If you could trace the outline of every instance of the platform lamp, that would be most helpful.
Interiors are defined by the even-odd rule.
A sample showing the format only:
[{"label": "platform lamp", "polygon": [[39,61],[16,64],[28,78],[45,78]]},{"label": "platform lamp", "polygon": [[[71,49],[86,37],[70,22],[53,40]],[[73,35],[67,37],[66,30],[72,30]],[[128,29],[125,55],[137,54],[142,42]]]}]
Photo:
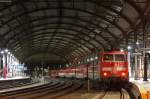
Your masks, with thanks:
[{"label": "platform lamp", "polygon": [[90,59],[91,63],[92,63],[92,67],[93,79],[94,81],[94,60],[93,55]]},{"label": "platform lamp", "polygon": [[75,79],[77,75],[76,73],[76,70],[78,62],[78,58],[75,58],[74,62],[75,68]]},{"label": "platform lamp", "polygon": [[88,57],[87,61],[87,65],[86,68],[87,74],[86,72],[87,76],[87,87],[88,85],[87,90],[89,93],[90,89],[90,83],[89,76],[88,72],[89,74],[88,68],[90,63],[90,59]]},{"label": "platform lamp", "polygon": [[[95,62],[93,69],[95,75],[95,71],[94,67],[96,68],[96,67],[98,63],[98,56],[96,54],[95,58]],[[95,76],[96,75],[92,76],[95,77]],[[94,77],[93,80],[95,79]]]},{"label": "platform lamp", "polygon": [[130,45],[128,46],[127,47],[128,55],[127,60],[128,58],[128,67],[132,69],[130,70],[129,68],[129,76],[133,76],[134,75],[133,72],[134,72],[133,69],[133,64],[132,66],[130,62],[131,60],[131,51],[132,47]]}]

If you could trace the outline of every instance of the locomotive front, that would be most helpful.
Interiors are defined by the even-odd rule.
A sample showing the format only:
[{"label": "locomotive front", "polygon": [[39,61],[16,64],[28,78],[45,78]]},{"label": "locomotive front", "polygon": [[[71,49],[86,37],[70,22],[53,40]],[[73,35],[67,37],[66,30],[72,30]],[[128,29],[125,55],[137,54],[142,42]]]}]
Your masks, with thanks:
[{"label": "locomotive front", "polygon": [[127,52],[115,51],[111,51],[113,52],[104,52],[100,53],[100,57],[101,55],[99,66],[100,64],[100,78],[104,81],[110,80],[117,81],[128,81],[128,67],[127,56]]}]

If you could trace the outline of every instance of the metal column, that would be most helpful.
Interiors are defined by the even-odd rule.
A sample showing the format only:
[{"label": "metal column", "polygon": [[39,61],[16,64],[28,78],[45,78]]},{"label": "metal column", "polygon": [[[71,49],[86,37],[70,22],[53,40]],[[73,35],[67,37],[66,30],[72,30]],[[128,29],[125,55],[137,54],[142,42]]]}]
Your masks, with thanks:
[{"label": "metal column", "polygon": [[146,50],[147,52],[146,48],[147,50],[148,40],[148,32],[146,30],[146,26],[145,28],[143,23],[143,42],[144,48],[143,52],[144,64],[144,75],[143,80],[146,81],[147,81],[147,74],[148,60],[148,56]]},{"label": "metal column", "polygon": [[88,68],[90,63],[88,61],[87,65],[86,69],[87,67],[87,90],[89,93],[90,89],[90,85],[89,74]]},{"label": "metal column", "polygon": [[7,73],[7,53],[5,53],[4,56],[3,60],[4,58],[4,63],[3,61],[4,65],[4,69],[3,67],[4,74],[3,75],[5,80]]},{"label": "metal column", "polygon": [[1,71],[0,69],[1,72],[0,73],[1,78],[3,74],[2,75],[3,69],[3,56],[4,55],[0,54],[0,67]]},{"label": "metal column", "polygon": [[93,74],[93,82],[95,78],[95,70],[94,72],[95,63],[94,65],[95,61],[94,63],[95,60],[93,60],[93,66],[92,70]]}]

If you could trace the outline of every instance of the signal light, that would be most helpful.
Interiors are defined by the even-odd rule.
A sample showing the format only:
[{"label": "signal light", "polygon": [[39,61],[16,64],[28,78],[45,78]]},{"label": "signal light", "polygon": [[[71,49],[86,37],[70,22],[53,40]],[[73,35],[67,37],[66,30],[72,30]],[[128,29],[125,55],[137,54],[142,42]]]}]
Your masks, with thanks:
[{"label": "signal light", "polygon": [[125,73],[123,72],[120,74],[123,76],[125,76]]},{"label": "signal light", "polygon": [[105,72],[102,74],[105,76],[107,76],[107,73]]}]

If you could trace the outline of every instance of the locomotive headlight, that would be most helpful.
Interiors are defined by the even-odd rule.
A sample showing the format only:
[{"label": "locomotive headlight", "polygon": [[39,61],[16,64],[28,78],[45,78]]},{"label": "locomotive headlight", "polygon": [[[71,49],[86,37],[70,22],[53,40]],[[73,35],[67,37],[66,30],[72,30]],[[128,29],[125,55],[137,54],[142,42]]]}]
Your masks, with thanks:
[{"label": "locomotive headlight", "polygon": [[115,69],[118,71],[124,71],[126,68],[122,66],[120,66]]},{"label": "locomotive headlight", "polygon": [[123,76],[127,75],[123,72],[120,74]]},{"label": "locomotive headlight", "polygon": [[107,76],[107,73],[105,72],[102,74],[105,76]]}]

